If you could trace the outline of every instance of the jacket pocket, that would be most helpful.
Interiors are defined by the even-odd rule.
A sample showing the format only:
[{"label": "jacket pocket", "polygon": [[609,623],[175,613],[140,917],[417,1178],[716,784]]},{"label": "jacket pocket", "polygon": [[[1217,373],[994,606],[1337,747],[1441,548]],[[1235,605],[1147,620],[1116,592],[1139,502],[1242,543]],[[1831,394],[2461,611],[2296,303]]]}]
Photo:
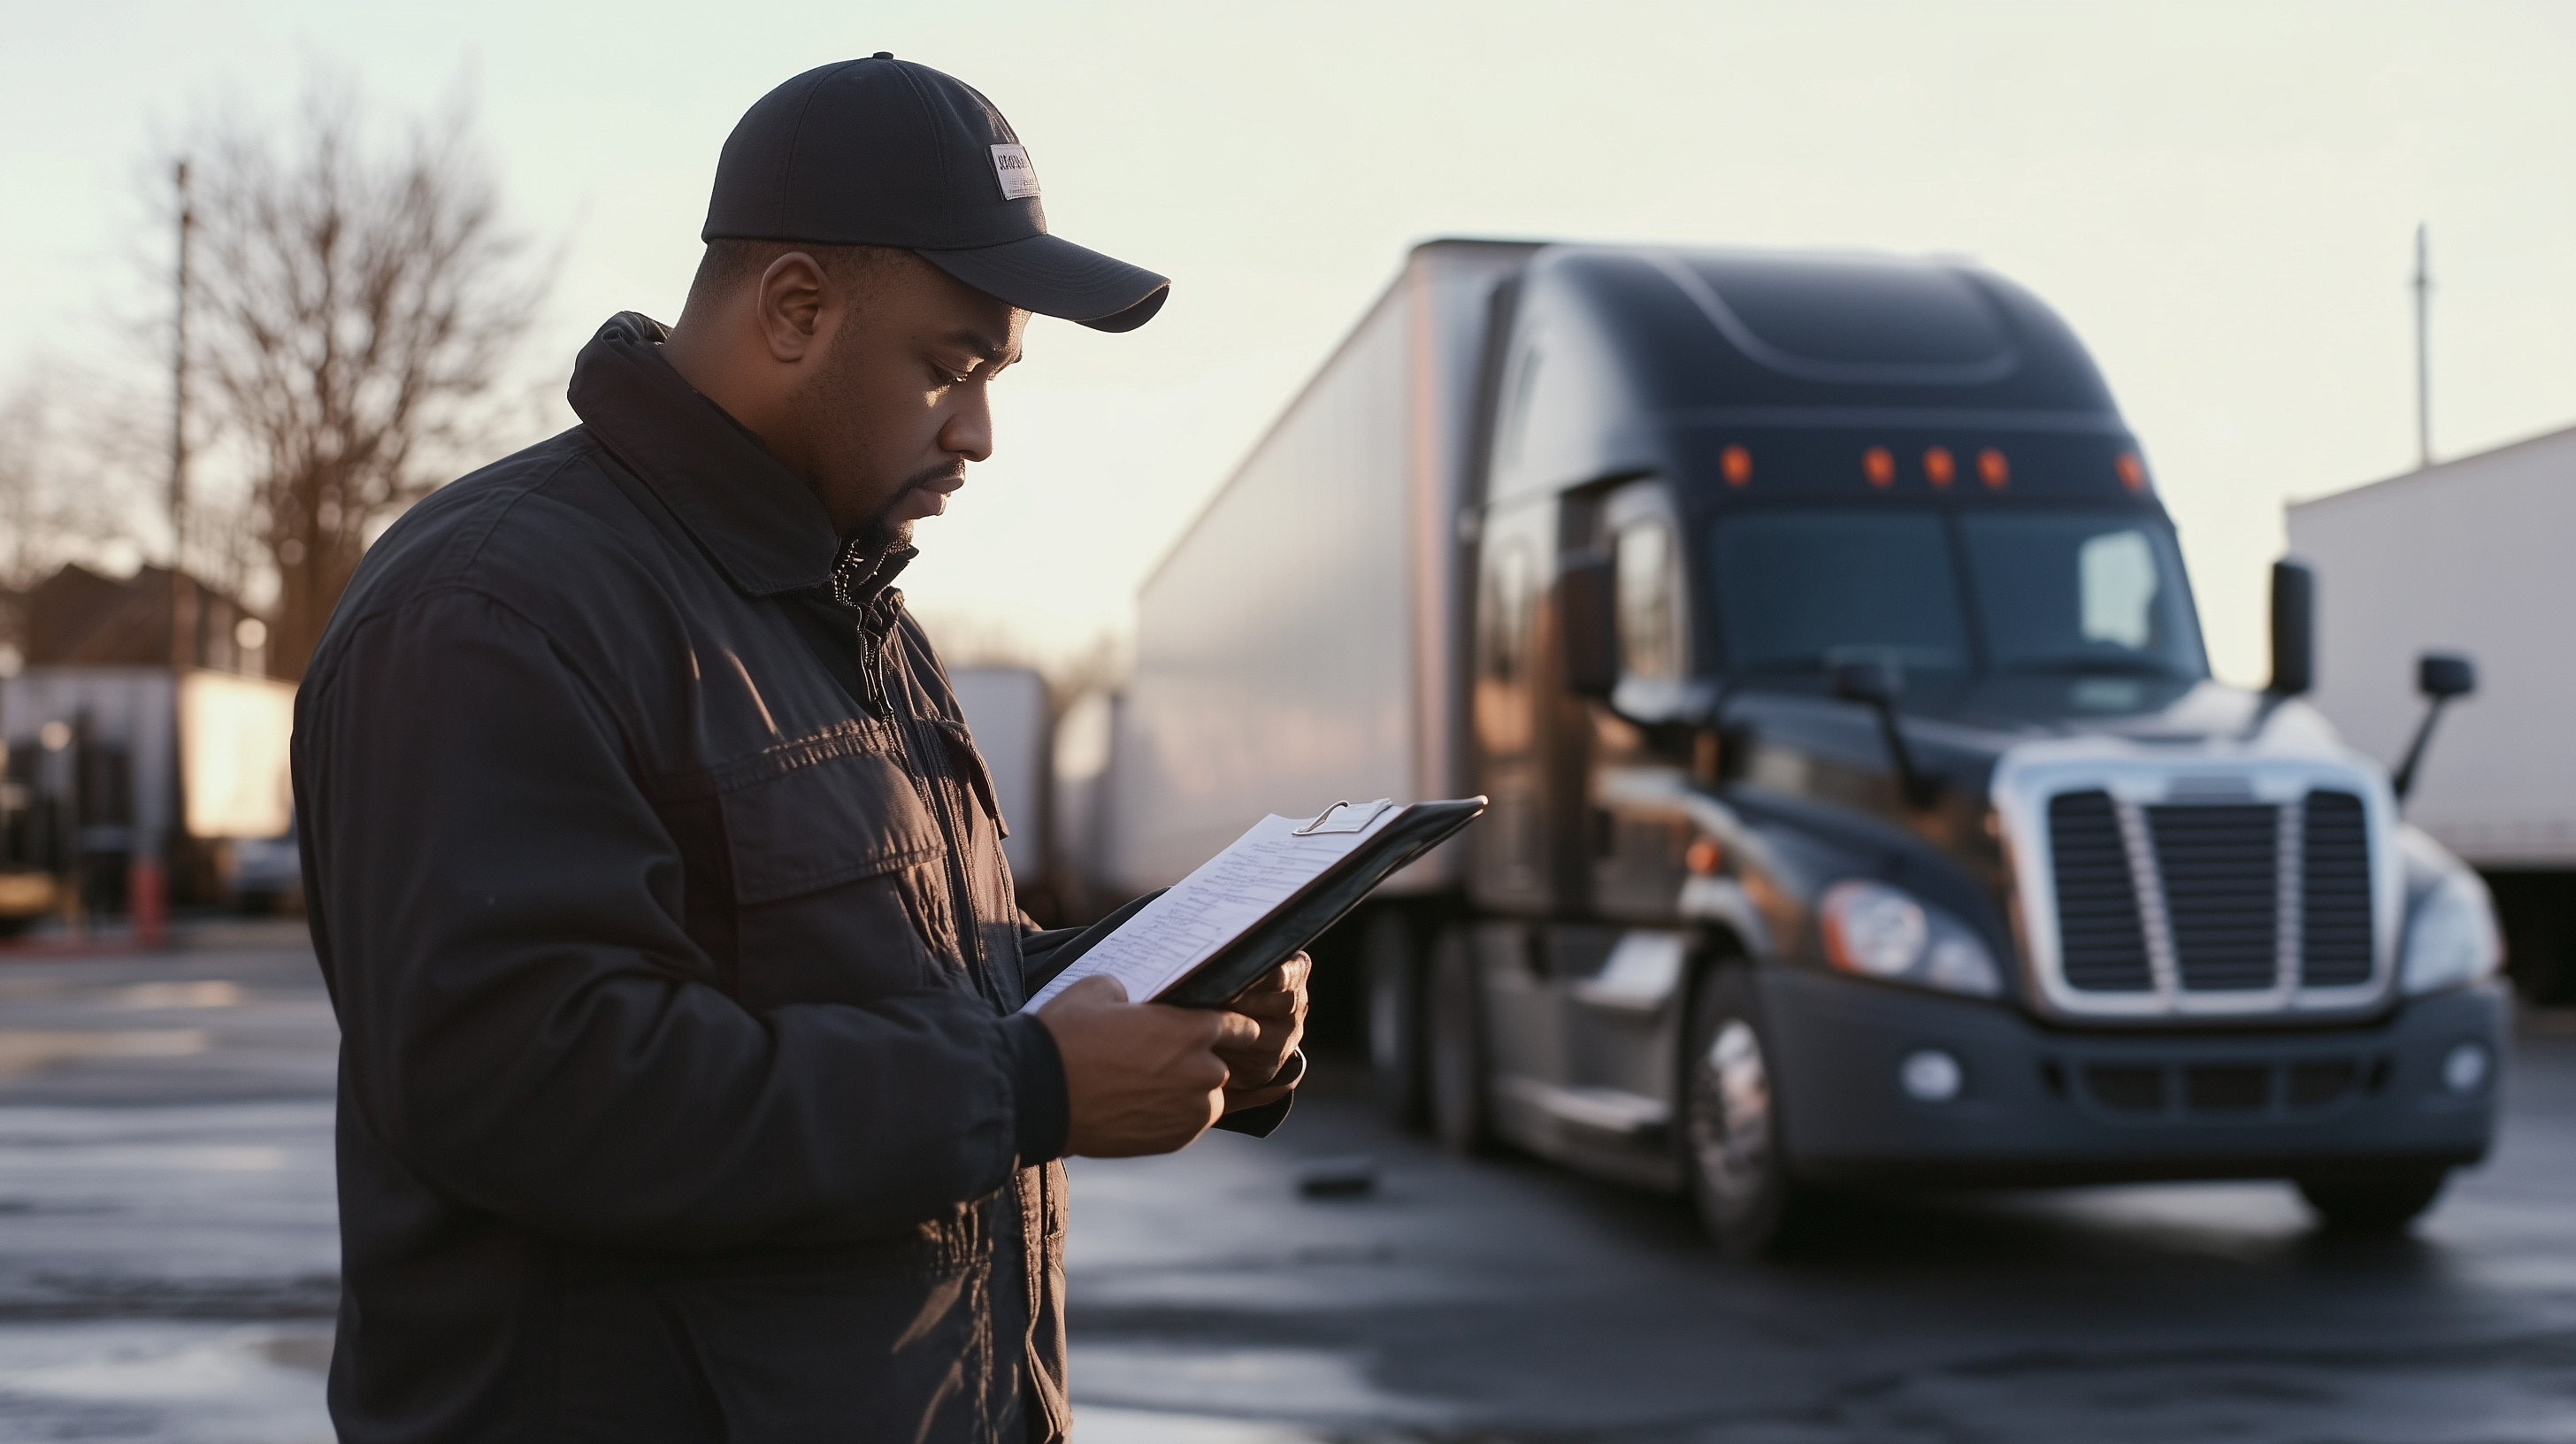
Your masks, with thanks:
[{"label": "jacket pocket", "polygon": [[943,839],[898,755],[874,748],[837,750],[816,760],[796,764],[720,794],[737,904],[759,905],[908,867],[940,853]]},{"label": "jacket pocket", "polygon": [[870,732],[857,739],[838,737],[773,752],[774,766],[719,793],[735,913],[738,999],[756,1012],[795,1003],[864,1003],[946,981],[961,950],[946,879],[945,840],[890,737]]}]

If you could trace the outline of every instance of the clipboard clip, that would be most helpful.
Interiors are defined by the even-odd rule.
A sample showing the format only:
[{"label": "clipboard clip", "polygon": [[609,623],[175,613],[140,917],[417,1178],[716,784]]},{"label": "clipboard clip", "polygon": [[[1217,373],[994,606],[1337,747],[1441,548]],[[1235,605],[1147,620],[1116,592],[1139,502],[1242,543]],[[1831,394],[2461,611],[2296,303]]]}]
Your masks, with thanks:
[{"label": "clipboard clip", "polygon": [[[1347,800],[1338,800],[1321,812],[1307,824],[1291,831],[1290,836],[1303,837],[1333,834],[1349,834],[1363,831],[1394,805],[1390,798],[1367,803],[1353,803]],[[1329,826],[1327,822],[1344,809],[1353,815],[1344,822]]]}]

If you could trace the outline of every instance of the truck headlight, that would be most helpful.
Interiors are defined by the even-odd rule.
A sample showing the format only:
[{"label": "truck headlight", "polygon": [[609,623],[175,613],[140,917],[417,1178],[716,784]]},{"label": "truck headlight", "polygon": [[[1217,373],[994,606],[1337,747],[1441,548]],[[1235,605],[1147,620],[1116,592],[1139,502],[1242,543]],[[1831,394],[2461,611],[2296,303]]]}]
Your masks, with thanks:
[{"label": "truck headlight", "polygon": [[1963,923],[1895,888],[1869,881],[1848,880],[1828,888],[1818,907],[1827,959],[1838,971],[1976,996],[1995,996],[2001,992],[2001,975],[1988,949]]},{"label": "truck headlight", "polygon": [[2414,903],[2405,931],[2401,970],[2402,989],[2406,994],[2419,994],[2483,980],[2501,968],[2503,948],[2487,890],[2474,873],[2458,869],[2447,872]]}]

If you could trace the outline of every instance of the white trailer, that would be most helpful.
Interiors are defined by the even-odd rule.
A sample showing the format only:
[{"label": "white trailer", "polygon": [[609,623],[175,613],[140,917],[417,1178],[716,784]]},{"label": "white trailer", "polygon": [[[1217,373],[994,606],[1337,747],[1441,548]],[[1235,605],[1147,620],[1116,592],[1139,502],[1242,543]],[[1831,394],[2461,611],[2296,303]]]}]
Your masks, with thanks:
[{"label": "white trailer", "polygon": [[[1140,590],[1136,667],[1116,731],[1106,880],[1130,893],[1171,884],[1231,841],[1262,812],[1311,813],[1341,797],[1405,801],[1459,794],[1468,778],[1459,703],[1466,595],[1456,523],[1471,473],[1488,298],[1496,279],[1526,261],[1531,245],[1441,240],[1416,248],[1393,283],[1202,512]],[[1455,847],[1442,847],[1388,885],[1391,892],[1435,890],[1456,881]]]},{"label": "white trailer", "polygon": [[969,666],[950,669],[950,682],[994,784],[996,803],[1010,832],[1002,847],[1018,888],[1029,893],[1043,886],[1046,873],[1047,804],[1052,747],[1048,698],[1043,677],[1031,668],[1005,666]]},{"label": "white trailer", "polygon": [[2317,571],[2319,656],[2316,701],[2354,747],[2398,764],[2427,706],[2414,690],[2416,658],[2428,651],[2465,653],[2478,665],[2479,691],[2445,711],[2406,803],[2408,818],[2490,877],[2525,985],[2545,996],[2576,983],[2564,960],[2576,942],[2576,730],[2576,667],[2570,660],[2567,618],[2576,614],[2576,573],[2567,566],[2569,539],[2576,536],[2576,429],[2568,429],[2287,508],[2290,551]]}]

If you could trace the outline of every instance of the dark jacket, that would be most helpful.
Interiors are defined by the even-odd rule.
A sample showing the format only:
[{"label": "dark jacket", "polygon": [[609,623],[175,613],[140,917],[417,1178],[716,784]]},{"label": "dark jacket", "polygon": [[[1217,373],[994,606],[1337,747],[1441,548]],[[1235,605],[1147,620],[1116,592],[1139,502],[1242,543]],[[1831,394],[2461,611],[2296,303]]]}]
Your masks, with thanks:
[{"label": "dark jacket", "polygon": [[313,933],[343,1032],[338,1135],[345,1291],[329,1393],[341,1437],[355,1441],[1051,1438],[1066,1428],[1062,1291],[1064,1092],[1045,1027],[1020,1015],[1026,922],[1014,901],[991,784],[930,645],[886,583],[908,555],[850,556],[809,490],[660,359],[658,326],[632,314],[615,319],[579,357],[570,396],[583,425],[440,490],[390,529],[365,559],[320,644],[297,702],[295,785]]}]

